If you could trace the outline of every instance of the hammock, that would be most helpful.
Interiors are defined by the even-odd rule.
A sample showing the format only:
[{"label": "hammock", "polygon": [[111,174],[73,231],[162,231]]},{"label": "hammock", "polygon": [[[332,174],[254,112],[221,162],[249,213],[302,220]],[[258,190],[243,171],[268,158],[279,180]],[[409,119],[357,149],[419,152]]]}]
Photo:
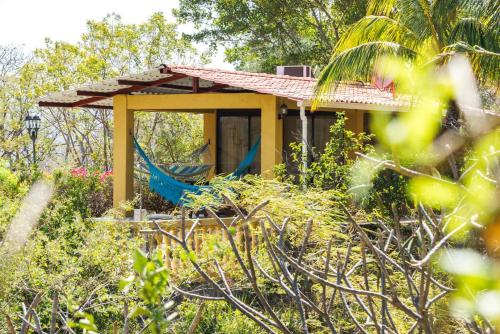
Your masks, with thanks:
[{"label": "hammock", "polygon": [[195,179],[200,179],[207,175],[214,165],[209,164],[196,164],[174,163],[169,164],[161,165],[166,173],[178,180],[189,182],[197,181]]},{"label": "hammock", "polygon": [[[164,170],[163,171],[178,180],[186,182],[195,182],[200,179],[207,176],[213,166],[211,164],[183,163],[170,163],[166,164],[156,165]],[[207,152],[209,147],[209,143],[207,143],[202,146],[191,153],[188,157],[188,161],[194,161],[199,160],[202,155]]]},{"label": "hammock", "polygon": [[[181,182],[170,176],[160,168],[151,162],[151,161],[134,137],[134,144],[137,151],[146,164],[150,174],[149,186],[151,190],[155,191],[164,198],[176,205],[182,206],[190,201],[185,195],[189,193],[198,195],[205,191],[213,189],[209,186],[204,186],[192,185]],[[255,159],[260,143],[260,136],[259,138],[247,154],[244,160],[240,164],[236,170],[227,177],[229,179],[233,179],[238,178],[245,174]]]},{"label": "hammock", "polygon": [[188,157],[189,160],[192,161],[198,160],[204,153],[208,151],[209,146],[210,142],[207,142],[202,146],[192,152]]},{"label": "hammock", "polygon": [[247,154],[244,159],[239,165],[235,171],[229,175],[228,174],[228,178],[234,179],[235,178],[239,178],[247,173],[248,170],[254,161],[257,153],[260,146],[261,141],[261,137],[259,136],[258,138]]}]

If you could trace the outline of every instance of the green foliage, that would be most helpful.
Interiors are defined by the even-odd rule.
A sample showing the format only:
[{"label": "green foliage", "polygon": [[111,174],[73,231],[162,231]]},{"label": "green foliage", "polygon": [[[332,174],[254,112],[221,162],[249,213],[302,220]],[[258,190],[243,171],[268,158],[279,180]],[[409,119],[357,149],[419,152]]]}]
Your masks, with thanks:
[{"label": "green foliage", "polygon": [[405,177],[391,170],[382,169],[377,173],[373,180],[372,188],[366,197],[362,197],[360,204],[368,211],[380,210],[387,215],[392,215],[392,206],[396,206],[401,214],[408,214],[411,207],[407,197],[407,193],[408,179]]},{"label": "green foliage", "polygon": [[83,167],[70,170],[58,170],[53,173],[54,180],[56,184],[56,197],[66,201],[64,208],[64,212],[78,212],[82,218],[99,217],[112,207],[112,173],[97,170],[89,171]]},{"label": "green foliage", "polygon": [[[291,239],[294,243],[298,243],[303,233],[304,226],[308,219],[313,219],[317,224],[317,229],[311,238],[321,240],[327,239],[334,234],[339,221],[345,217],[339,208],[338,203],[345,200],[345,194],[334,189],[303,188],[299,185],[291,183],[283,183],[276,180],[268,180],[256,175],[248,175],[240,180],[228,180],[223,177],[214,178],[210,183],[216,192],[207,192],[193,198],[193,202],[189,205],[195,211],[208,206],[216,210],[225,211],[228,207],[221,207],[222,199],[219,194],[227,196],[243,210],[249,212],[256,206],[265,201],[270,201],[266,208],[266,213],[278,222],[282,222],[286,217],[291,218],[289,226],[291,233]],[[256,219],[265,218],[257,215]],[[229,214],[234,214],[229,209]],[[340,233],[338,237],[343,238]]]},{"label": "green foliage", "polygon": [[[189,113],[159,113],[143,112],[137,114],[138,131],[136,135],[140,140],[141,145],[154,160],[159,163],[180,162],[191,162],[186,160],[188,154],[203,145],[203,128],[202,124],[203,120],[202,115]],[[147,126],[152,123],[152,126]]]},{"label": "green foliage", "polygon": [[[468,321],[475,320],[477,324],[487,321],[498,328],[500,320],[498,264],[495,259],[498,255],[499,226],[498,155],[500,148],[500,131],[496,124],[482,114],[472,117],[464,107],[463,126],[443,131],[440,122],[447,109],[452,108],[454,101],[465,98],[469,101],[478,100],[477,91],[473,78],[465,75],[472,72],[465,58],[454,58],[443,72],[432,66],[424,68],[395,59],[384,59],[383,66],[398,83],[396,90],[398,94],[416,97],[410,109],[394,119],[379,114],[374,121],[374,130],[379,140],[378,151],[386,155],[368,157],[364,167],[365,177],[372,178],[380,167],[387,167],[409,178],[407,190],[410,197],[414,202],[440,214],[439,228],[447,239],[454,240],[467,248],[452,250],[452,243],[443,243],[429,252],[427,262],[443,247],[438,264],[454,276],[457,289],[451,301],[451,308],[454,315]],[[468,151],[462,166],[456,161],[463,151]],[[450,166],[451,172],[440,173],[445,162]],[[476,230],[481,230],[482,240]]]},{"label": "green foliage", "polygon": [[22,182],[19,175],[6,168],[0,159],[0,244],[4,237],[11,219],[16,213],[19,208],[21,200],[27,192],[27,187],[26,182]]},{"label": "green foliage", "polygon": [[[380,209],[385,213],[390,213],[392,202],[403,210],[407,205],[406,178],[392,171],[377,169],[377,173],[373,174],[372,179],[364,180],[359,180],[360,175],[352,171],[359,169],[363,170],[362,162],[356,158],[354,152],[367,153],[372,152],[373,148],[370,143],[374,136],[363,133],[356,134],[346,128],[346,119],[343,113],[340,113],[338,119],[330,128],[330,138],[326,144],[324,150],[319,154],[313,151],[314,160],[309,163],[308,168],[304,170],[302,162],[302,145],[298,143],[292,143],[292,162],[298,165],[300,183],[306,183],[310,187],[322,189],[334,189],[343,193],[354,194],[355,198],[362,207],[369,212]],[[278,179],[285,182],[295,182],[293,178],[286,175],[286,168],[284,164],[276,166],[275,170]]]},{"label": "green foliage", "polygon": [[[320,100],[322,95],[334,90],[336,84],[340,81],[360,80],[368,83],[374,75],[381,71],[380,60],[385,57],[392,56],[420,66],[431,64],[445,65],[455,54],[466,54],[479,80],[487,86],[497,87],[499,71],[500,49],[497,34],[499,24],[498,3],[494,1],[477,1],[459,0],[455,1],[379,0],[370,0],[367,15],[351,26],[342,36],[336,45],[329,64],[324,68],[320,76],[317,91]],[[408,81],[396,81],[404,84]]]},{"label": "green foliage", "polygon": [[292,65],[303,64],[323,67],[328,61],[329,55],[342,32],[365,13],[366,0],[340,0],[335,2],[324,0],[303,0],[299,1],[281,0],[250,1],[218,0],[181,0],[179,9],[174,12],[181,22],[193,22],[196,26],[198,31],[191,36],[196,40],[202,40],[216,47],[222,42],[226,48],[226,60],[235,64],[236,68],[274,73],[276,65]]},{"label": "green foliage", "polygon": [[180,320],[173,326],[172,333],[187,333],[188,330],[200,307],[204,307],[203,311],[201,320],[194,334],[210,334],[214,333],[239,334],[257,334],[264,333],[262,329],[252,321],[243,315],[237,310],[232,309],[227,303],[221,302],[205,302],[204,306],[190,301],[184,301],[179,307]]},{"label": "green foliage", "polygon": [[[117,284],[120,279],[129,275],[132,250],[138,246],[138,240],[130,237],[128,227],[120,224],[97,222],[82,218],[92,212],[91,205],[85,197],[97,187],[97,180],[85,180],[67,173],[61,173],[57,176],[56,187],[56,195],[42,216],[37,228],[23,250],[12,258],[4,257],[0,258],[0,270],[3,274],[0,278],[0,313],[7,313],[18,322],[17,312],[21,311],[21,302],[29,303],[37,292],[43,292],[42,302],[36,310],[45,329],[49,326],[53,294],[58,293],[62,310],[69,313],[69,318],[77,327],[89,321],[86,314],[92,314],[95,320],[95,325],[101,330],[110,330],[114,322],[122,322],[123,307],[120,301],[122,297]],[[0,317],[0,333],[3,333],[5,317]]]},{"label": "green foliage", "polygon": [[364,152],[368,151],[372,148],[368,143],[371,137],[363,133],[356,134],[351,131],[346,129],[346,119],[343,113],[340,113],[335,123],[331,126],[329,139],[325,146],[324,150],[319,154],[313,154],[313,160],[305,171],[303,168],[302,159],[302,145],[298,143],[292,143],[293,154],[292,155],[292,160],[299,165],[299,174],[301,183],[305,182],[306,184],[323,189],[333,189],[345,191],[348,189],[350,181],[350,172],[355,160],[354,152]]},{"label": "green foliage", "polygon": [[151,323],[148,327],[152,333],[157,334],[163,333],[170,321],[178,317],[176,312],[168,314],[174,305],[172,301],[165,302],[165,299],[168,294],[168,285],[169,275],[162,259],[162,253],[158,252],[151,261],[138,248],[133,255],[136,275],[120,282],[120,288],[128,290],[131,285],[136,285],[138,296],[144,305],[140,304],[135,307],[129,316],[131,318],[143,316],[149,319]]}]

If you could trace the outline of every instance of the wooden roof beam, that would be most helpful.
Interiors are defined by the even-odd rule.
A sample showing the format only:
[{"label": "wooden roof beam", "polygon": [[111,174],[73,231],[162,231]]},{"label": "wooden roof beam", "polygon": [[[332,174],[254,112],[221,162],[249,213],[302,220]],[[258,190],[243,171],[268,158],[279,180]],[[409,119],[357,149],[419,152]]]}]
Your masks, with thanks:
[{"label": "wooden roof beam", "polygon": [[212,86],[204,89],[204,92],[215,92],[223,89],[229,87],[229,85],[225,84],[218,84],[214,83]]},{"label": "wooden roof beam", "polygon": [[192,92],[195,93],[199,93],[200,89],[199,82],[199,78],[197,77],[192,77]]},{"label": "wooden roof beam", "polygon": [[[74,103],[54,102],[41,101],[37,104],[41,107],[54,107],[71,108],[75,107]],[[113,107],[111,106],[89,104],[88,104],[84,106],[87,108],[104,109],[113,109]]]},{"label": "wooden roof beam", "polygon": [[119,85],[127,85],[136,86],[149,87],[160,86],[161,84],[182,79],[187,77],[187,75],[181,74],[177,74],[170,76],[170,77],[157,80],[148,82],[146,81],[128,80],[122,79],[117,80]]},{"label": "wooden roof beam", "polygon": [[[74,107],[78,107],[110,97],[121,94],[127,94],[133,92],[140,91],[148,87],[158,86],[164,83],[177,80],[186,77],[185,75],[174,75],[170,77],[148,82],[135,81],[127,80],[118,80],[118,84],[123,85],[130,85],[132,86],[125,88],[117,90],[113,92],[98,92],[78,90],[76,95],[91,96],[91,98],[78,101],[72,104]],[[139,84],[132,85],[131,84],[132,82],[139,83]]]}]

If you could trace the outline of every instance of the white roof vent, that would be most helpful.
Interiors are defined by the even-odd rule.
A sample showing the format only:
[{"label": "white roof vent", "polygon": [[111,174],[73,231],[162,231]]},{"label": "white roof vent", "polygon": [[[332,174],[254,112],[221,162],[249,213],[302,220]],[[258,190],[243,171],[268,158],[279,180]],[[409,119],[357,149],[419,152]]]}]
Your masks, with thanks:
[{"label": "white roof vent", "polygon": [[313,74],[310,66],[302,65],[296,65],[292,66],[277,66],[277,69],[276,74],[279,75],[285,75],[299,77],[303,77],[312,78]]}]

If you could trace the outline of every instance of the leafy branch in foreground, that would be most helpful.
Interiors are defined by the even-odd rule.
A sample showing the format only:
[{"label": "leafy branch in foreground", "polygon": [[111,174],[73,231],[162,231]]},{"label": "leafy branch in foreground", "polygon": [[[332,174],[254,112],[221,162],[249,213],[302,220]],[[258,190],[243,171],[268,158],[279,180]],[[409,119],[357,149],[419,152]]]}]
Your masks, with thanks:
[{"label": "leafy branch in foreground", "polygon": [[[265,287],[286,296],[300,319],[302,333],[311,333],[310,319],[317,318],[324,330],[335,334],[350,328],[365,333],[372,331],[395,333],[421,331],[428,333],[437,333],[441,330],[435,326],[436,311],[441,299],[454,290],[443,283],[443,274],[433,271],[433,263],[423,260],[450,237],[441,233],[438,221],[440,219],[421,205],[418,219],[410,223],[401,221],[395,212],[393,219],[370,222],[356,220],[345,207],[346,220],[351,224],[346,229],[351,241],[343,252],[334,253],[335,239],[329,240],[319,252],[311,253],[310,237],[314,229],[313,221],[309,220],[306,224],[302,242],[297,248],[288,242],[287,229],[289,218],[278,223],[265,213],[266,201],[247,214],[241,213],[236,204],[226,197],[224,201],[240,214],[227,226],[216,213],[209,209],[210,214],[222,228],[244,279],[236,285],[231,279],[235,274],[236,267],[232,266],[229,273],[216,257],[200,263],[195,256],[186,257],[208,287],[189,290],[181,285],[173,289],[189,298],[205,300],[224,300],[230,304],[270,333],[291,333],[295,330],[285,322],[279,312],[272,307],[271,296],[263,290]],[[186,229],[184,212],[180,235],[174,236],[157,225],[158,231],[180,245],[187,254],[193,253],[189,239],[194,227]],[[264,218],[259,219],[264,248],[255,254],[251,250],[250,224],[263,214]],[[240,249],[231,230],[236,226],[241,226],[244,231],[244,247]],[[257,302],[250,304],[241,294],[241,289],[248,289]],[[344,314],[349,321],[339,321],[340,314]],[[403,324],[396,320],[402,318],[409,322]]]}]

